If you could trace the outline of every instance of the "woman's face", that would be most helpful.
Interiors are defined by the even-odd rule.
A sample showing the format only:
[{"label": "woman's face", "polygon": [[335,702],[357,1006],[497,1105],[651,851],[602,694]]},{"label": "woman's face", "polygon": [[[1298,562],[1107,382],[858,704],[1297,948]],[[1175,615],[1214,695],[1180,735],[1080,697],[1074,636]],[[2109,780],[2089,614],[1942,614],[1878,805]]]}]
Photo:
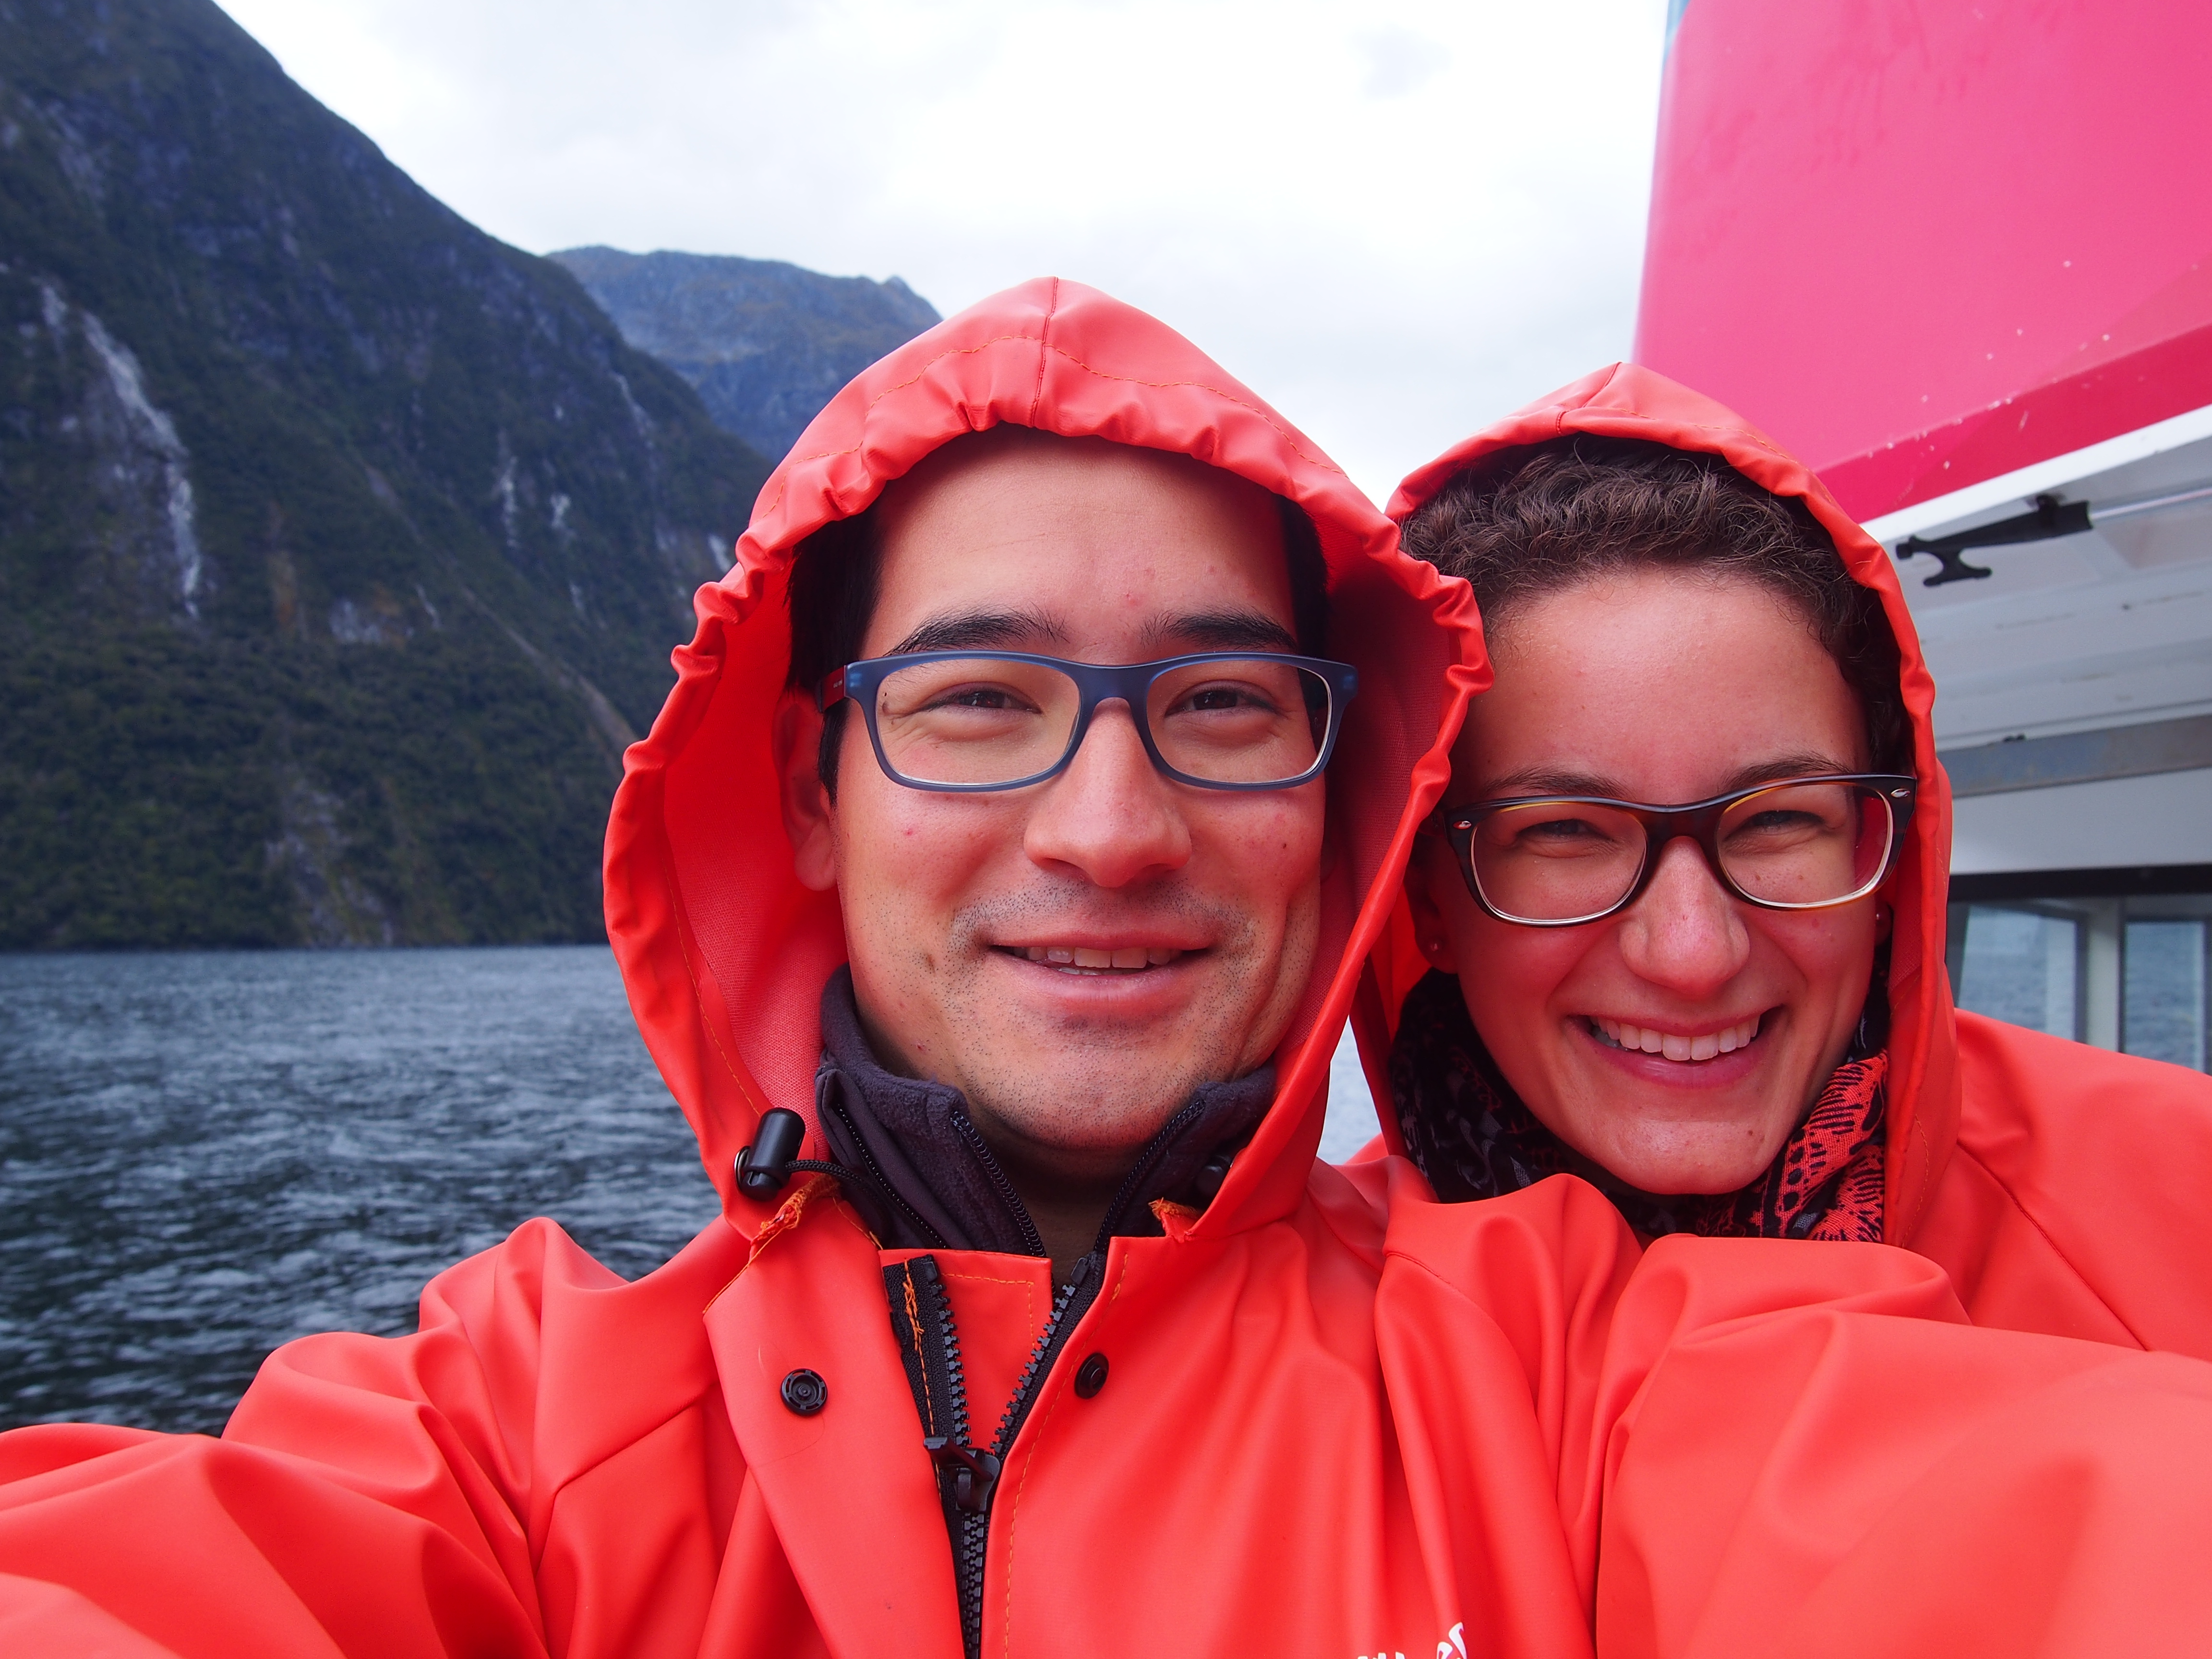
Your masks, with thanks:
[{"label": "woman's face", "polygon": [[[1662,850],[1650,885],[1627,910],[1588,925],[1544,929],[1496,921],[1472,899],[1449,846],[1425,836],[1408,883],[1419,939],[1435,965],[1458,975],[1473,1022],[1504,1075],[1533,1113],[1562,1140],[1637,1188],[1662,1194],[1730,1192],[1767,1169],[1844,1052],[1863,1005],[1877,939],[1875,898],[1805,913],[1761,910],[1722,888],[1696,842],[1678,838]],[[1528,602],[1511,613],[1493,647],[1495,686],[1474,702],[1457,748],[1448,806],[1527,793],[1598,795],[1662,805],[1695,803],[1777,775],[1866,772],[1869,761],[1861,710],[1838,669],[1795,611],[1767,590],[1685,573],[1645,571],[1605,576]],[[1661,1034],[1661,1054],[1608,1041],[1623,1025]],[[1707,1058],[1669,1058],[1663,1050],[1703,1054],[1753,1025],[1749,1042]]]}]

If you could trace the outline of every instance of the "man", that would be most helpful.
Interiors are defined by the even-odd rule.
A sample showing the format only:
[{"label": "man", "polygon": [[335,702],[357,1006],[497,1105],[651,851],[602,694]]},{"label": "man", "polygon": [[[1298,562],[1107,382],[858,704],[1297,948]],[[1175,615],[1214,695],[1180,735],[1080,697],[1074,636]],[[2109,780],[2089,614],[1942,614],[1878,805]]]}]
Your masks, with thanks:
[{"label": "man", "polygon": [[[1397,555],[1388,524],[1280,418],[1163,326],[1086,289],[1046,281],[996,297],[900,349],[839,396],[768,484],[731,576],[699,596],[700,627],[653,733],[631,753],[607,843],[609,928],[647,1041],[697,1133],[726,1214],[661,1272],[625,1286],[542,1222],[432,1284],[416,1337],[308,1339],[273,1355],[218,1443],[76,1426],[0,1438],[0,1564],[12,1652],[609,1655],[1540,1654],[1860,1642],[1909,1596],[1819,1597],[1838,1574],[1936,1560],[1953,1608],[1997,1600],[1947,1546],[1988,1523],[1896,1500],[1932,1467],[1996,1471],[1969,1486],[2016,1510],[2020,1476],[2119,1474],[2081,1626],[2124,1648],[2203,1517],[2185,1451],[2212,1371],[2100,1347],[1966,1331],[1934,1268],[1882,1248],[1669,1239],[1644,1254],[1599,1194],[1566,1179],[1485,1205],[1439,1206],[1401,1159],[1334,1171],[1315,1164],[1328,1060],[1481,663],[1465,589]],[[2020,1425],[2055,1400],[2069,1425],[2124,1413],[2160,1453],[2129,1461]],[[2004,1570],[2060,1580],[2080,1531],[2029,1537],[2008,1522]]]},{"label": "man", "polygon": [[[822,1129],[847,1167],[896,1170],[896,1202],[849,1180],[846,1193],[881,1243],[1048,1254],[1063,1281],[1116,1231],[1158,1231],[1145,1205],[1188,1187],[1206,1161],[1249,1136],[1273,1092],[1267,1066],[1307,987],[1319,932],[1325,749],[1357,688],[1352,673],[1318,661],[1328,574],[1309,520],[1256,484],[1180,455],[1004,425],[936,450],[830,545],[803,550],[794,571],[793,672],[775,728],[786,826],[802,884],[839,897],[852,965],[825,996]],[[1188,659],[1135,697],[1099,702],[1081,730],[1082,691],[1065,672],[969,649],[1114,664]],[[819,688],[853,661],[911,657],[878,690],[820,705]],[[957,788],[895,779],[882,763],[922,766],[924,753],[959,772]],[[1015,789],[973,789],[1042,774],[1044,781]]]}]

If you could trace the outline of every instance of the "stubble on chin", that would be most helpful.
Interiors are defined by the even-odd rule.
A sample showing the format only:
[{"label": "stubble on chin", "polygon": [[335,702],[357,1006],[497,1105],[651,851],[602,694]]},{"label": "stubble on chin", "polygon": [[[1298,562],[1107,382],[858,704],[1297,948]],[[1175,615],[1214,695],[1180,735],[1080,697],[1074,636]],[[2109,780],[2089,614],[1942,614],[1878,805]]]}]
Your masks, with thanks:
[{"label": "stubble on chin", "polygon": [[[1182,890],[1161,889],[1104,915],[1091,889],[1073,896],[1049,886],[980,902],[957,913],[939,967],[946,1033],[958,1044],[963,1089],[972,1108],[1037,1148],[1103,1151],[1139,1146],[1207,1082],[1224,1080],[1254,1068],[1243,1057],[1249,1034],[1278,995],[1281,963],[1249,915]],[[1079,912],[1088,921],[1212,939],[1187,1001],[1169,1014],[1136,1024],[1109,1015],[1054,1017],[994,997],[988,982],[1000,954],[987,941],[1012,934],[1048,934],[1054,924]]]}]

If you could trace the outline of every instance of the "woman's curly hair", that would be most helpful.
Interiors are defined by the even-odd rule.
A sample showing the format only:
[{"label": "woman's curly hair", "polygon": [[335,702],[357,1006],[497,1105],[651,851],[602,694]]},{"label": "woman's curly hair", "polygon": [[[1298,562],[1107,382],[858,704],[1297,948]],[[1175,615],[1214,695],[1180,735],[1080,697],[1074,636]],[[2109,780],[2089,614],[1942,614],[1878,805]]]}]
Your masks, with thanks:
[{"label": "woman's curly hair", "polygon": [[1898,647],[1877,595],[1852,580],[1831,538],[1801,501],[1776,495],[1747,479],[1717,455],[1674,449],[1656,442],[1581,434],[1500,453],[1454,477],[1404,522],[1405,550],[1469,583],[1493,639],[1527,602],[1605,574],[1642,568],[1681,569],[1712,578],[1758,582],[1794,607],[1861,702],[1875,770],[1911,769],[1911,736],[1899,690]]}]

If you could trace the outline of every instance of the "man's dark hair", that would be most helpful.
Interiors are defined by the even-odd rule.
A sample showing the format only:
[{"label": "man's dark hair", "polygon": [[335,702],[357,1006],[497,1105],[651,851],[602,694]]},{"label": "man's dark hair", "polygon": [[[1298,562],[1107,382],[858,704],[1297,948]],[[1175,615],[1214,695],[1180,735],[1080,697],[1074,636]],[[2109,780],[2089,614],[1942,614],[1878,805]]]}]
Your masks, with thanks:
[{"label": "man's dark hair", "polygon": [[[826,525],[805,539],[797,550],[787,592],[791,624],[791,656],[787,684],[791,689],[813,694],[830,673],[860,658],[878,599],[881,548],[873,503],[861,514]],[[1291,591],[1293,629],[1301,654],[1324,655],[1328,610],[1327,568],[1316,527],[1306,512],[1294,501],[1276,496]],[[817,776],[833,794],[848,702],[842,702],[826,711],[817,762]]]},{"label": "man's dark hair", "polygon": [[1801,500],[1775,495],[1738,473],[1719,457],[1649,441],[1582,435],[1560,438],[1490,459],[1456,476],[1404,522],[1406,551],[1468,581],[1492,635],[1519,605],[1596,576],[1643,568],[1692,570],[1721,580],[1757,582],[1792,605],[1835,663],[1862,705],[1875,770],[1911,769],[1911,737],[1899,690],[1898,647],[1877,595],[1852,579],[1830,537]]}]

